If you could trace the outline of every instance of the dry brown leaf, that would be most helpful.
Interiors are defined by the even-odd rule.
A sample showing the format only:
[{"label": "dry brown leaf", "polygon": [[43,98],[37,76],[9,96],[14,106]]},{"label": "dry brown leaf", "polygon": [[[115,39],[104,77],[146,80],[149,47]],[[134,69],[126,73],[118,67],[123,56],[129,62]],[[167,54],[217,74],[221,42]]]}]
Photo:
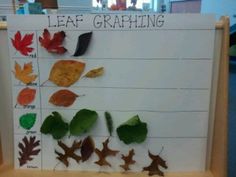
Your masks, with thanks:
[{"label": "dry brown leaf", "polygon": [[25,84],[29,84],[36,80],[37,76],[38,75],[33,74],[33,69],[32,62],[31,62],[24,64],[23,69],[16,61],[15,64],[15,71],[13,71],[13,72],[15,76],[15,78],[19,80]]},{"label": "dry brown leaf", "polygon": [[49,102],[56,106],[59,106],[68,107],[72,105],[78,96],[78,95],[70,91],[70,90],[63,89],[58,91],[54,93],[52,93],[54,94],[50,97]]},{"label": "dry brown leaf", "polygon": [[110,166],[111,168],[111,165],[106,159],[107,156],[116,156],[116,154],[120,151],[112,150],[108,147],[109,139],[109,138],[104,142],[103,143],[103,149],[101,150],[97,149],[96,147],[95,152],[98,155],[99,159],[99,160],[94,163],[98,164],[100,166]]},{"label": "dry brown leaf", "polygon": [[75,154],[75,151],[79,149],[81,146],[81,142],[83,141],[76,142],[75,140],[73,143],[71,147],[68,147],[67,145],[60,141],[58,141],[58,145],[64,150],[64,154],[61,153],[55,150],[55,153],[59,156],[56,158],[60,161],[67,167],[69,166],[69,163],[68,158],[71,158],[74,159],[78,164],[81,159],[81,157],[79,155]]},{"label": "dry brown leaf", "polygon": [[128,152],[130,153],[126,156],[122,154],[122,159],[124,160],[124,164],[119,166],[121,167],[126,171],[130,170],[129,166],[136,163],[137,162],[133,160],[133,156],[135,155],[134,150],[135,149],[132,149]]},{"label": "dry brown leaf", "polygon": [[100,68],[93,69],[88,72],[84,75],[84,77],[91,78],[95,78],[103,75],[104,73],[104,67],[98,67]]},{"label": "dry brown leaf", "polygon": [[93,140],[89,135],[88,137],[84,139],[82,144],[81,149],[82,162],[83,162],[89,159],[89,158],[93,153],[95,149],[95,144]]},{"label": "dry brown leaf", "polygon": [[75,83],[77,81],[78,81],[85,67],[85,63],[73,60],[61,60],[57,62],[53,65],[53,66],[50,73],[49,80],[51,81],[58,86],[64,87],[68,87]]},{"label": "dry brown leaf", "polygon": [[37,146],[40,146],[40,142],[38,139],[37,141],[35,136],[29,137],[29,140],[25,135],[24,138],[23,137],[22,142],[19,142],[18,146],[20,150],[19,152],[20,158],[18,158],[20,165],[20,166],[24,166],[22,165],[27,164],[28,161],[32,161],[33,159],[32,155],[33,156],[35,156],[39,154],[40,150],[41,149],[35,149],[39,147]]},{"label": "dry brown leaf", "polygon": [[151,164],[149,166],[145,167],[143,167],[143,171],[147,171],[149,172],[148,175],[151,176],[155,175],[164,176],[164,173],[160,170],[160,166],[166,169],[168,168],[166,162],[167,161],[165,161],[158,155],[154,155],[149,152],[149,156],[152,160]]}]

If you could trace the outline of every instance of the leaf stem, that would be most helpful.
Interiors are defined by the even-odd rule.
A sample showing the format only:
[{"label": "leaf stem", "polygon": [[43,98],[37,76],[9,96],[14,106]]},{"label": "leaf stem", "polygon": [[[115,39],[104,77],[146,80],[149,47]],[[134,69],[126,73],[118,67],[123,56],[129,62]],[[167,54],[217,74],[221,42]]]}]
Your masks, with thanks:
[{"label": "leaf stem", "polygon": [[164,148],[164,146],[162,146],[161,150],[158,155],[159,155],[163,152]]},{"label": "leaf stem", "polygon": [[43,82],[40,86],[42,86],[48,81],[50,80],[47,80]]}]

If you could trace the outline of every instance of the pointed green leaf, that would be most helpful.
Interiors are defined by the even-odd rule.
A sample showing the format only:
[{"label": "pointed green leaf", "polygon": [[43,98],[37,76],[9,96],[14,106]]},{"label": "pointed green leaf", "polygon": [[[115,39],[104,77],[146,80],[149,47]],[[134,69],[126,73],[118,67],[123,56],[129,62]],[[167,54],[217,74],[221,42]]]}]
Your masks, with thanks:
[{"label": "pointed green leaf", "polygon": [[30,130],[34,125],[36,121],[36,113],[29,113],[22,115],[19,119],[20,126],[25,129],[28,130]]},{"label": "pointed green leaf", "polygon": [[120,125],[117,129],[117,133],[119,137],[119,139],[125,143],[126,144],[137,143],[141,143],[146,140],[148,130],[147,129],[147,123],[141,121],[138,115],[136,115],[124,123]]},{"label": "pointed green leaf", "polygon": [[98,117],[98,116],[97,112],[91,110],[85,109],[81,109],[83,110],[78,111],[74,117],[73,118],[70,124],[70,131],[71,135],[79,136],[80,135],[88,131],[95,123]]}]

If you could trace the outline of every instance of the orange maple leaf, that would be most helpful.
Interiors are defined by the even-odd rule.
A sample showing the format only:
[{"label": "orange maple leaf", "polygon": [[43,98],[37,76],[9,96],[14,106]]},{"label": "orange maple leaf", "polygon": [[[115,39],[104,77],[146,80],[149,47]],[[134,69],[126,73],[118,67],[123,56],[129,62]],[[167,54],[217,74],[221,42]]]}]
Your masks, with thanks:
[{"label": "orange maple leaf", "polygon": [[31,62],[24,64],[23,69],[16,61],[15,64],[15,71],[13,71],[13,72],[15,76],[15,78],[19,80],[25,84],[29,84],[36,80],[37,76],[38,75],[33,74],[33,71],[32,62]]}]

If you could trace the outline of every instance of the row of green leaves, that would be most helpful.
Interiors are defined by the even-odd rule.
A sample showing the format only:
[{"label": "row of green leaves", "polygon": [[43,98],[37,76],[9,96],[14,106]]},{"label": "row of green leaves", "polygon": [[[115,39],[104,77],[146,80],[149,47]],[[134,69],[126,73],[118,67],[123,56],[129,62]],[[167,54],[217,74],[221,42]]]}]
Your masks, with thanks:
[{"label": "row of green leaves", "polygon": [[[44,121],[41,127],[41,133],[46,134],[51,134],[54,139],[60,139],[64,137],[68,132],[69,131],[71,135],[75,136],[79,136],[89,131],[93,126],[97,120],[98,116],[97,112],[91,110],[85,109],[81,109],[83,110],[78,111],[69,124],[65,122],[64,121],[61,115],[57,112],[52,112],[52,115],[49,115]],[[147,123],[141,121],[138,115],[136,115],[127,121],[122,124],[116,129],[119,139],[125,143],[126,144],[137,143],[141,143],[146,140],[148,130],[147,127]],[[113,128],[113,122],[111,114],[109,112],[105,112],[105,115],[106,123],[110,136],[112,136]]]},{"label": "row of green leaves", "polygon": [[81,109],[83,110],[78,111],[69,124],[64,121],[62,117],[58,112],[54,112],[45,119],[40,129],[41,133],[46,134],[51,134],[54,139],[60,139],[64,137],[68,132],[69,130],[70,134],[70,135],[79,136],[82,134],[87,132],[95,123],[98,117],[98,116],[97,112],[91,110],[85,109]]}]

